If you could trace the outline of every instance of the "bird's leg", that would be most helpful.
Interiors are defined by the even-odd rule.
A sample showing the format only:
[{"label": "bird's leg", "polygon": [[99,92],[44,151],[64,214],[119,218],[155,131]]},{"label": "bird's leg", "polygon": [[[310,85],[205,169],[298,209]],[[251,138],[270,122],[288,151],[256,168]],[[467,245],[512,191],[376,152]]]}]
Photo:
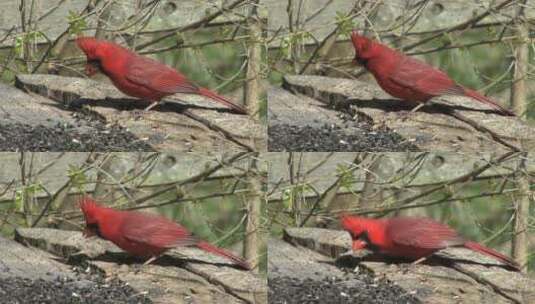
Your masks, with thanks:
[{"label": "bird's leg", "polygon": [[145,266],[151,263],[160,257],[158,256],[153,256],[142,264],[144,265],[142,266]]},{"label": "bird's leg", "polygon": [[147,112],[156,106],[160,104],[160,102],[158,101],[153,101],[149,106],[144,109],[145,112]]},{"label": "bird's leg", "polygon": [[402,121],[406,121],[410,115],[416,112],[420,109],[425,105],[424,103],[420,103],[412,109],[411,110],[411,111],[407,113],[408,112],[402,112],[401,114],[402,118],[401,116]]},{"label": "bird's leg", "polygon": [[152,101],[151,99],[151,104],[144,109],[143,112],[138,111],[137,109],[134,111],[133,112],[134,118],[137,120],[143,117],[143,113],[147,113],[149,111],[153,108],[159,105],[165,103],[162,101]]},{"label": "bird's leg", "polygon": [[138,273],[145,267],[153,262],[161,256],[153,256],[150,258],[141,265],[137,264],[133,265],[134,272],[137,274]]},{"label": "bird's leg", "polygon": [[426,257],[422,257],[412,262],[411,265],[417,265],[425,261],[428,257],[429,256],[424,256]]},{"label": "bird's leg", "polygon": [[419,104],[410,111],[411,113],[415,113],[416,112],[420,109],[425,105],[425,103],[421,103]]},{"label": "bird's leg", "polygon": [[429,257],[427,256],[423,257],[422,257],[410,263],[410,265],[404,264],[401,266],[400,267],[402,268],[402,272],[405,274],[408,273],[408,272],[410,268],[423,262]]}]

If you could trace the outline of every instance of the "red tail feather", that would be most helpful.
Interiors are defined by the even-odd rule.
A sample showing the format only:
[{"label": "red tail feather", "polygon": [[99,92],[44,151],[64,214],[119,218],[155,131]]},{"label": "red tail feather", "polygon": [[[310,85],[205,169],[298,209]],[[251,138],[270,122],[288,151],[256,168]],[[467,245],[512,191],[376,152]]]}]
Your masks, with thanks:
[{"label": "red tail feather", "polygon": [[209,243],[204,241],[200,241],[195,245],[199,248],[208,252],[230,259],[240,266],[241,267],[247,270],[251,269],[251,268],[250,264],[241,258],[224,249],[215,246]]},{"label": "red tail feather", "polygon": [[493,257],[514,268],[518,270],[519,270],[519,265],[514,261],[508,257],[496,251],[486,247],[478,243],[470,241],[468,241],[464,243],[465,247],[480,253]]},{"label": "red tail feather", "polygon": [[503,107],[494,101],[487,97],[475,91],[469,89],[465,89],[465,95],[473,98],[481,102],[489,105],[498,110],[502,113],[511,116],[517,116],[513,112]]},{"label": "red tail feather", "polygon": [[199,93],[204,96],[205,96],[225,105],[242,114],[246,114],[247,113],[245,109],[244,108],[233,103],[227,99],[205,88],[199,88]]}]

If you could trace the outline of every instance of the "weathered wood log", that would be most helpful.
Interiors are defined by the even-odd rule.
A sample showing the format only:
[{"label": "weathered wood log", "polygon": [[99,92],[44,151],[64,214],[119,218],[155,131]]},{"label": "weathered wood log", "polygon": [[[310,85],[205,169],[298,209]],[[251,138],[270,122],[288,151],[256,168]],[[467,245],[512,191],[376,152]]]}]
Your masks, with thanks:
[{"label": "weathered wood log", "polygon": [[12,240],[0,237],[0,246],[1,250],[0,259],[0,277],[4,278],[9,277],[19,277],[35,279],[53,280],[59,276],[68,277],[72,277],[70,270],[68,265],[63,264],[51,259],[52,255],[43,251],[26,247]]},{"label": "weathered wood log", "polygon": [[[302,94],[316,99],[328,104],[345,109],[354,115],[358,114],[372,120],[374,125],[386,127],[412,142],[422,150],[459,151],[469,152],[492,151],[507,151],[516,148],[524,150],[528,150],[535,147],[535,129],[516,117],[510,117],[499,115],[491,108],[468,97],[454,96],[445,96],[433,99],[425,106],[414,113],[406,113],[414,107],[404,102],[393,98],[384,93],[376,84],[369,84],[354,80],[317,76],[285,76],[283,87],[296,94]],[[308,102],[308,106],[313,107],[317,106]]]},{"label": "weathered wood log", "polygon": [[141,292],[147,292],[158,302],[164,303],[176,299],[192,298],[203,303],[267,303],[266,280],[259,275],[236,269],[231,262],[220,257],[212,255],[195,248],[179,248],[171,251],[151,264],[142,266],[138,272],[131,268],[119,265],[119,261],[129,262],[128,255],[121,250],[112,243],[98,238],[84,239],[80,232],[41,228],[20,228],[15,231],[17,241],[45,250],[53,254],[66,258],[84,255],[92,259],[88,262],[102,270],[109,276],[114,275],[119,277]]},{"label": "weathered wood log", "polygon": [[301,278],[310,278],[323,279],[327,275],[341,275],[341,271],[334,266],[327,263],[320,263],[324,261],[332,261],[329,257],[320,254],[312,250],[309,250],[305,247],[296,247],[291,244],[278,239],[270,238],[268,242],[269,249],[268,262],[268,274],[269,278],[279,277],[283,276]]},{"label": "weathered wood log", "polygon": [[352,269],[337,267],[332,259],[308,248],[294,245],[279,239],[271,238],[268,241],[269,250],[268,263],[268,280],[270,301],[277,303],[306,303],[308,299],[315,303],[421,303],[415,297],[387,279],[374,277],[368,271],[356,271]]},{"label": "weathered wood log", "polygon": [[65,123],[74,124],[75,122],[71,112],[57,107],[55,102],[49,99],[39,96],[33,96],[6,84],[0,82],[0,98],[2,101],[0,104],[0,120],[5,121],[10,121],[14,123],[23,123],[33,125],[55,126],[58,123]]},{"label": "weathered wood log", "polygon": [[[104,301],[146,303],[152,300],[117,278],[104,278],[101,273],[91,270],[85,265],[68,265],[59,261],[58,257],[44,251],[23,245],[12,240],[0,237],[0,285],[1,303],[43,303],[47,302],[62,303],[78,303],[82,299],[87,302],[100,303]],[[149,303],[158,303],[156,300]],[[244,303],[240,301],[231,303]]]},{"label": "weathered wood log", "polygon": [[81,119],[78,114],[67,110],[63,107],[58,107],[57,103],[47,98],[37,95],[28,94],[14,87],[4,84],[0,84],[0,94],[2,101],[0,108],[0,151],[16,151],[20,150],[37,151],[91,151],[95,150],[116,151],[154,151],[144,139],[135,138],[136,136],[124,129],[103,123],[90,117],[86,119]]},{"label": "weathered wood log", "polygon": [[346,113],[341,113],[318,100],[301,95],[297,96],[281,88],[272,87],[268,89],[269,103],[268,112],[269,130],[268,151],[331,151],[335,152],[360,151],[374,152],[417,151],[418,147],[413,144],[413,139],[405,139],[394,131],[386,128],[376,128],[367,120],[356,120]]},{"label": "weathered wood log", "polygon": [[[406,262],[395,261],[391,264],[384,261],[392,261],[376,255],[365,255],[357,260],[359,265],[372,271],[378,276],[383,276],[399,285],[407,291],[413,293],[425,303],[452,303],[465,302],[484,303],[492,299],[493,303],[532,303],[535,299],[535,292],[532,287],[535,283],[532,279],[518,272],[509,271],[492,258],[463,248],[449,248],[436,253],[426,261],[416,265],[406,264]],[[314,228],[289,228],[285,230],[284,240],[300,247],[307,248],[332,258],[337,258],[341,253],[350,249],[351,241],[349,234],[343,231]],[[312,264],[307,267],[316,267]]]},{"label": "weathered wood log", "polygon": [[123,127],[140,138],[145,140],[158,150],[174,151],[241,150],[258,150],[265,146],[265,128],[245,115],[237,115],[201,96],[195,95],[176,94],[165,99],[171,101],[157,109],[139,115],[139,111],[147,106],[146,102],[126,96],[109,84],[88,79],[50,75],[36,74],[32,75],[16,75],[16,86],[21,89],[41,95],[57,102],[56,107],[65,108],[70,105],[72,109],[82,106],[108,123],[115,123]]}]

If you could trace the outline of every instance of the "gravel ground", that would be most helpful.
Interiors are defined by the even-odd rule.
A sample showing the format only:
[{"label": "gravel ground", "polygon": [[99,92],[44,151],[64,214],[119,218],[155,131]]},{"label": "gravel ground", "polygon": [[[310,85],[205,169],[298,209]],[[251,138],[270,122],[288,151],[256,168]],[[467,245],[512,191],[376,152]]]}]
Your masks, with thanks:
[{"label": "gravel ground", "polygon": [[4,123],[0,124],[0,151],[100,151],[104,152],[111,151],[155,151],[152,147],[145,142],[140,140],[134,135],[121,127],[117,125],[107,125],[103,122],[97,119],[77,114],[77,125],[60,124],[50,127],[40,125],[36,126],[18,123]]},{"label": "gravel ground", "polygon": [[371,126],[363,125],[358,129],[352,128],[349,133],[346,128],[333,124],[332,125],[326,124],[322,126],[301,126],[285,124],[278,124],[268,127],[268,151],[358,151],[418,151],[417,147],[410,143],[405,141],[401,136],[391,131],[385,130],[371,130]]},{"label": "gravel ground", "polygon": [[286,277],[269,278],[268,283],[268,296],[270,304],[287,304],[298,303],[302,304],[329,303],[346,303],[350,304],[355,303],[410,304],[422,303],[415,298],[407,293],[399,287],[383,279],[376,279],[366,274],[357,274],[348,272],[344,278],[327,276],[321,280],[314,280],[309,278],[301,279]]},{"label": "gravel ground", "polygon": [[53,281],[47,281],[42,279],[32,280],[25,278],[0,278],[0,303],[7,304],[16,304],[37,303],[41,304],[86,303],[93,303],[97,304],[106,303],[152,303],[149,299],[134,290],[123,282],[116,279],[105,281],[101,275],[97,274],[85,274],[80,270],[77,279],[59,278]]},{"label": "gravel ground", "polygon": [[410,151],[419,151],[418,147],[413,143],[409,142],[398,134],[384,127],[374,126],[372,121],[368,118],[361,115],[356,114],[354,110],[350,108],[348,109],[337,109],[338,112],[336,121],[328,122],[313,119],[307,122],[303,121],[296,123],[277,122],[269,126],[268,131],[268,151],[302,151],[325,152],[345,152],[360,151],[383,152]]}]

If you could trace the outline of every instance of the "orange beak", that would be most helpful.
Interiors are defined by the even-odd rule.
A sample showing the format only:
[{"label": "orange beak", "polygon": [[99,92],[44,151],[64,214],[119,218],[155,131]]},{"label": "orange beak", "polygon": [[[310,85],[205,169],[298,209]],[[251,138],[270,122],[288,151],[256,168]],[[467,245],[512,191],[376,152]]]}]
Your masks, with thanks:
[{"label": "orange beak", "polygon": [[354,240],[352,244],[352,249],[355,251],[363,249],[367,247],[367,243],[365,241],[359,240]]},{"label": "orange beak", "polygon": [[98,72],[99,72],[99,67],[94,64],[88,62],[85,66],[85,74],[88,76],[92,76]]}]

